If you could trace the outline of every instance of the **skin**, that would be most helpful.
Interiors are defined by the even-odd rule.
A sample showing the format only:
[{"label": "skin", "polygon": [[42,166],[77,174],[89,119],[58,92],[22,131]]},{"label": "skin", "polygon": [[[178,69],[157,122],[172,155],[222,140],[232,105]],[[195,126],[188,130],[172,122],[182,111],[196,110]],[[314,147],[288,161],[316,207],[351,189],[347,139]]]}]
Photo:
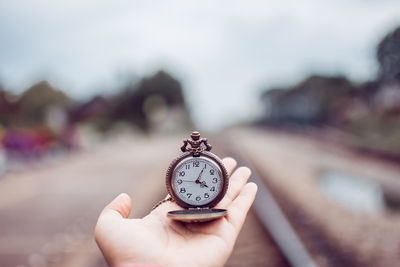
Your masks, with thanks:
[{"label": "skin", "polygon": [[228,215],[223,218],[204,223],[183,223],[167,218],[166,213],[172,210],[183,209],[175,203],[169,201],[161,205],[141,219],[128,219],[132,206],[130,197],[126,194],[121,194],[105,207],[99,217],[95,230],[95,239],[105,258],[110,266],[122,266],[134,264],[169,266],[223,266],[232,252],[235,242],[244,222],[246,216],[254,200],[257,189],[256,183],[246,183],[252,172],[246,167],[241,167],[235,170],[237,162],[231,158],[224,158],[223,162],[231,175],[227,194],[215,208],[224,208],[228,210]]}]

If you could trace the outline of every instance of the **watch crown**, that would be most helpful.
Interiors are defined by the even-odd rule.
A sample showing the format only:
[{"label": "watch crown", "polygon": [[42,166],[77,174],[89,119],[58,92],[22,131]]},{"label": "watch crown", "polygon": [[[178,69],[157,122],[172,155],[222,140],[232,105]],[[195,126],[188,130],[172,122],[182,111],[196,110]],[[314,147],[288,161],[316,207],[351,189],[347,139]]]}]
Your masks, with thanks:
[{"label": "watch crown", "polygon": [[200,133],[196,131],[194,131],[193,133],[192,131],[191,137],[194,141],[195,139],[195,141],[200,139]]},{"label": "watch crown", "polygon": [[[191,139],[185,139],[184,142],[183,146],[181,147],[181,151],[183,152],[190,151],[194,155],[198,155],[205,149],[206,151],[210,151],[212,147],[208,142],[206,138],[200,138],[200,133],[196,131],[195,131],[190,135]],[[187,146],[190,145],[188,149]]]}]

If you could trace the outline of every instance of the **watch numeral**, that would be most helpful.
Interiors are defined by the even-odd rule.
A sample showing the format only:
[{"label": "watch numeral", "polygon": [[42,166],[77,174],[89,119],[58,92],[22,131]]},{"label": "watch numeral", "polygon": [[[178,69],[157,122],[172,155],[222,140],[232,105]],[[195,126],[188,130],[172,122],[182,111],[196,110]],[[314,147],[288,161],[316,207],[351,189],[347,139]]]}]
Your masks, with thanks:
[{"label": "watch numeral", "polygon": [[199,167],[200,166],[200,162],[198,161],[194,161],[193,163],[193,167]]},{"label": "watch numeral", "polygon": [[204,166],[204,169],[206,169],[207,165],[206,163]]},{"label": "watch numeral", "polygon": [[215,171],[216,170],[211,169],[210,171],[210,175],[214,175]]},{"label": "watch numeral", "polygon": [[192,193],[187,193],[188,198],[190,198],[192,195]]},{"label": "watch numeral", "polygon": [[180,171],[179,174],[179,176],[185,176],[185,171]]},{"label": "watch numeral", "polygon": [[217,178],[213,178],[213,182],[212,180],[213,183],[217,183],[218,179]]},{"label": "watch numeral", "polygon": [[186,191],[186,189],[182,187],[181,189],[180,187],[180,193],[185,193]]},{"label": "watch numeral", "polygon": [[185,165],[185,169],[187,170],[190,169],[190,164],[186,164],[188,165]]},{"label": "watch numeral", "polygon": [[201,199],[200,195],[199,197],[198,195],[196,198],[196,201],[200,201]]},{"label": "watch numeral", "polygon": [[180,179],[178,179],[177,182],[178,184],[182,184],[183,181]]},{"label": "watch numeral", "polygon": [[212,186],[210,190],[211,191],[215,191],[215,186]]},{"label": "watch numeral", "polygon": [[204,198],[209,198],[209,194],[207,193],[205,193],[204,196]]}]

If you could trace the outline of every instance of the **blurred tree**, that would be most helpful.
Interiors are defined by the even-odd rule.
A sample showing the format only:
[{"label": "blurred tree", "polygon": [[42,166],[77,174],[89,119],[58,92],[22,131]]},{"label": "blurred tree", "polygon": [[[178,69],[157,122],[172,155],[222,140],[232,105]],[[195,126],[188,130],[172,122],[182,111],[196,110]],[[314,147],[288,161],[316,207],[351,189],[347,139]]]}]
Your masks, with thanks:
[{"label": "blurred tree", "polygon": [[184,99],[182,87],[180,82],[164,71],[159,71],[152,76],[143,79],[136,85],[127,87],[116,100],[114,112],[112,113],[113,120],[124,120],[135,124],[146,131],[149,131],[151,116],[160,111],[165,112],[174,107],[179,107],[186,113],[188,113]]},{"label": "blurred tree", "polygon": [[116,105],[115,101],[114,99],[105,97],[100,95],[96,95],[91,99],[82,103],[78,103],[71,108],[69,114],[69,124],[74,125],[83,122],[88,123],[94,125],[97,129],[101,131],[106,130],[111,127],[112,123],[112,116],[111,116],[113,109]]},{"label": "blurred tree", "polygon": [[391,82],[391,81],[395,81],[400,82],[400,26],[393,31],[386,35],[383,40],[379,44],[377,50],[377,59],[380,65],[380,73],[383,80]]},{"label": "blurred tree", "polygon": [[36,126],[45,124],[46,116],[49,109],[56,107],[65,110],[69,108],[72,102],[70,98],[66,94],[59,90],[54,88],[46,81],[41,81],[28,89],[23,93],[20,99],[21,110],[20,119],[19,123],[25,126]]},{"label": "blurred tree", "polygon": [[18,101],[19,98],[15,95],[11,94],[11,93],[4,90],[0,84],[0,125],[6,126],[7,127],[11,125],[16,119],[19,113],[20,109],[20,105]]}]

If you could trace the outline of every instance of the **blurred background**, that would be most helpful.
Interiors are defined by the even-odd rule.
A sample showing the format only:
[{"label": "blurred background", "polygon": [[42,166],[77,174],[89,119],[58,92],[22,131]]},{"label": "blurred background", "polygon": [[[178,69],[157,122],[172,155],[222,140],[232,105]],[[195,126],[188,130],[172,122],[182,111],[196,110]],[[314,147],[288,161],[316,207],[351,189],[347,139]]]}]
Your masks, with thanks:
[{"label": "blurred background", "polygon": [[[162,1],[8,1],[0,1],[0,266],[106,266],[93,240],[92,231],[101,208],[120,192],[128,192],[134,199],[135,218],[145,215],[154,203],[165,196],[164,175],[170,161],[178,155],[181,142],[195,129],[208,138],[219,156],[233,155],[243,164],[251,165],[256,181],[268,190],[312,262],[318,266],[394,266],[400,259],[400,165],[400,1],[342,1],[209,1],[193,2],[172,0]],[[271,215],[265,220],[262,210],[268,210],[270,205],[258,197],[257,207],[251,212],[227,266],[294,266],[293,262],[274,231],[264,221],[280,220]]]}]

